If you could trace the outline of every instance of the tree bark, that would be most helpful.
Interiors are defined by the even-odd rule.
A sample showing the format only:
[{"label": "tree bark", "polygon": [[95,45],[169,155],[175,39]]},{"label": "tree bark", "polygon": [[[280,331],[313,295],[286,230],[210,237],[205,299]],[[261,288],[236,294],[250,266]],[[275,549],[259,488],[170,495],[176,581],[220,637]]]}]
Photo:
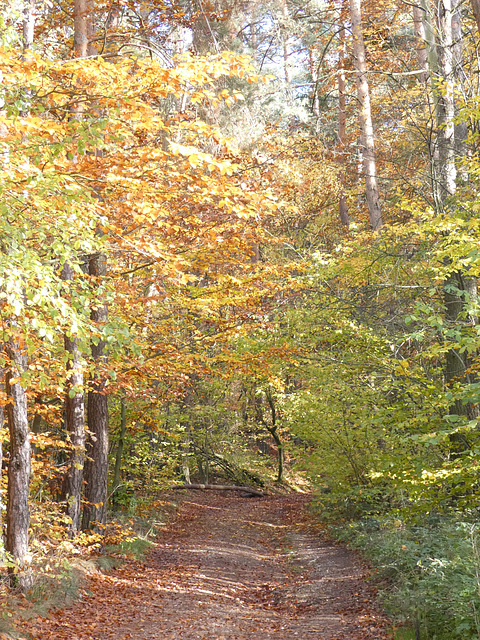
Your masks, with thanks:
[{"label": "tree bark", "polygon": [[6,345],[6,351],[10,361],[5,371],[5,388],[8,402],[6,407],[10,444],[10,456],[8,468],[8,482],[6,522],[7,526],[6,549],[17,566],[16,570],[9,567],[10,585],[25,590],[31,586],[31,573],[29,569],[27,559],[29,534],[29,486],[31,467],[31,449],[27,410],[27,398],[26,393],[19,381],[20,376],[27,366],[27,359],[25,350],[21,345],[19,339],[11,337]]},{"label": "tree bark", "polygon": [[360,141],[363,154],[363,165],[365,177],[366,193],[370,224],[374,231],[379,230],[383,224],[377,176],[374,133],[371,111],[370,95],[367,77],[367,71],[361,14],[361,0],[349,0],[352,25],[353,41],[353,50],[356,73],[357,95],[359,106]]},{"label": "tree bark", "polygon": [[282,40],[283,58],[284,76],[287,94],[290,90],[291,80],[291,74],[289,58],[290,58],[290,51],[288,33],[288,27],[289,15],[288,8],[286,0],[282,0],[281,6],[282,12],[283,23],[282,28]]},{"label": "tree bark", "polygon": [[342,23],[339,33],[340,44],[338,66],[339,66],[337,82],[338,82],[339,106],[338,139],[339,150],[340,178],[339,212],[341,224],[348,228],[349,224],[349,218],[345,193],[345,152],[346,130],[346,87],[345,64],[345,51],[346,47],[345,28]]},{"label": "tree bark", "polygon": [[120,400],[121,408],[120,429],[118,442],[116,451],[112,493],[113,491],[112,502],[115,508],[117,505],[117,490],[120,485],[120,480],[121,462],[122,462],[126,430],[126,400],[123,395]]},{"label": "tree bark", "polygon": [[[9,567],[8,571],[11,586],[26,590],[32,585],[32,576],[28,561],[29,523],[30,518],[29,507],[29,488],[31,468],[31,448],[28,418],[26,392],[18,380],[27,367],[27,357],[26,350],[19,335],[15,335],[16,323],[10,320],[10,336],[4,346],[9,362],[5,372],[5,389],[7,397],[6,410],[10,444],[10,455],[7,475],[8,479],[6,521],[6,550],[16,564],[15,568]],[[33,43],[35,18],[35,0],[26,0],[24,7],[24,13],[22,37],[23,41],[23,50],[27,51]]]},{"label": "tree bark", "polygon": [[[3,476],[3,467],[2,469],[3,461],[3,442],[0,437],[0,532],[3,531],[3,513],[4,507],[3,484],[2,480]],[[4,425],[4,407],[0,405],[0,429],[3,429]],[[1,532],[0,534],[0,542],[1,540]]]},{"label": "tree bark", "polygon": [[[83,389],[84,383],[83,367],[81,355],[76,337],[65,334],[64,339],[65,350],[68,355],[67,368],[67,378],[65,407],[66,417],[66,426],[72,448],[72,452],[68,464],[68,469],[64,481],[62,491],[62,499],[66,503],[65,512],[71,518],[70,533],[73,537],[78,531],[80,526],[81,497],[85,459],[85,418],[84,395]],[[61,275],[62,279],[67,282],[73,280],[73,271],[70,265],[65,262]]]},{"label": "tree bark", "polygon": [[[461,79],[463,72],[462,63],[462,35],[461,18],[458,0],[443,0],[437,4],[434,19],[427,0],[422,0],[422,8],[424,15],[425,35],[429,49],[428,59],[434,104],[437,130],[433,159],[433,188],[434,200],[437,213],[443,213],[453,206],[452,199],[457,190],[457,159],[466,153],[466,127],[455,122],[457,111],[455,86]],[[471,314],[469,309],[475,308],[478,296],[476,278],[472,278],[465,272],[452,272],[446,278],[443,284],[444,293],[445,317],[448,327],[454,328],[466,321],[475,326],[479,320]],[[467,352],[461,353],[457,348],[452,348],[446,353],[445,366],[445,375],[447,386],[457,382],[474,382],[468,372],[471,364]],[[480,415],[478,407],[457,401],[448,409],[451,415],[463,415],[470,419]],[[469,447],[464,434],[453,434],[451,438],[452,446],[452,453],[460,453]],[[434,22],[436,26],[436,39],[433,33]]]},{"label": "tree bark", "polygon": [[278,433],[277,414],[275,405],[272,394],[267,390],[265,394],[266,396],[267,402],[270,408],[271,416],[271,425],[266,424],[266,428],[272,436],[277,446],[278,457],[277,476],[277,482],[281,483],[283,481],[284,465],[284,445]]},{"label": "tree bark", "polygon": [[455,159],[455,130],[454,57],[453,23],[452,17],[455,4],[450,0],[443,0],[437,4],[437,32],[438,36],[437,49],[438,69],[433,71],[433,90],[436,96],[437,143],[434,155],[434,182],[436,186],[435,198],[438,211],[444,211],[447,198],[455,193],[456,185],[457,169]]},{"label": "tree bark", "polygon": [[417,5],[412,5],[413,13],[414,31],[416,39],[416,45],[417,57],[419,68],[422,72],[418,79],[423,83],[427,82],[428,77],[428,52],[426,44],[426,34],[424,18],[424,12],[421,7]]},{"label": "tree bark", "polygon": [[97,53],[93,44],[94,32],[94,25],[93,18],[94,4],[93,0],[75,0],[74,5],[74,55],[79,58],[83,58]]},{"label": "tree bark", "polygon": [[[108,397],[102,371],[106,358],[106,345],[104,340],[99,337],[93,342],[91,348],[92,360],[96,369],[92,376],[87,403],[87,420],[89,432],[89,438],[87,444],[87,457],[85,467],[85,503],[82,520],[82,529],[89,529],[100,530],[106,519],[108,459]],[[89,275],[96,280],[103,279],[106,275],[106,256],[102,253],[98,253],[91,256],[89,262]],[[107,320],[108,314],[107,305],[100,304],[91,311],[91,318],[100,331]]]}]

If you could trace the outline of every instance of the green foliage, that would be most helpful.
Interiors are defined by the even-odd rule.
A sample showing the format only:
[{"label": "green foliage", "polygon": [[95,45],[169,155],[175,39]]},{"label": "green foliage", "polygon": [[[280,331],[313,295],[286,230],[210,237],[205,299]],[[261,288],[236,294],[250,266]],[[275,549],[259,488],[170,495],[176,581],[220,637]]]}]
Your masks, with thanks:
[{"label": "green foliage", "polygon": [[400,622],[420,627],[423,638],[430,640],[475,640],[480,632],[480,577],[479,532],[478,525],[452,519],[432,516],[421,524],[407,525],[400,519],[391,517],[377,519],[365,518],[333,530],[338,538],[349,542],[353,547],[361,550],[375,565],[374,579],[379,585],[388,612]]}]

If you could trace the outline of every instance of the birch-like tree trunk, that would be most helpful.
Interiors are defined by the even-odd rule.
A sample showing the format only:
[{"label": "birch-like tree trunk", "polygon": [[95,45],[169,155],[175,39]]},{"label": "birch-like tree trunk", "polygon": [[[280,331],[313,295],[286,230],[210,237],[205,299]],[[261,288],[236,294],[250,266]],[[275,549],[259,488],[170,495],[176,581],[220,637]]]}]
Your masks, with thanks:
[{"label": "birch-like tree trunk", "polygon": [[[432,170],[434,203],[438,213],[449,211],[454,205],[453,198],[457,190],[457,160],[466,153],[466,126],[455,122],[458,112],[455,92],[461,81],[463,72],[461,16],[459,6],[459,0],[440,0],[433,8],[427,0],[421,0],[429,68],[436,121],[436,135],[434,142]],[[445,319],[448,327],[453,329],[466,320],[473,325],[478,323],[475,310],[478,298],[476,279],[469,277],[468,272],[450,272],[443,284],[444,289]],[[446,353],[445,374],[447,383],[458,381],[471,382],[469,355],[453,347]],[[464,415],[469,418],[478,417],[479,408],[456,401],[450,408],[450,414]],[[451,437],[453,451],[462,451],[468,446],[464,435],[454,433]]]},{"label": "birch-like tree trunk", "polygon": [[436,4],[437,10],[436,16],[437,28],[437,52],[438,66],[437,70],[433,70],[433,90],[436,96],[437,141],[435,154],[434,177],[436,188],[435,197],[438,211],[444,210],[447,198],[455,193],[457,172],[455,153],[455,101],[453,20],[454,0],[442,0]]},{"label": "birch-like tree trunk", "polygon": [[347,228],[349,224],[349,218],[344,186],[345,182],[345,152],[346,130],[346,87],[345,64],[346,42],[344,25],[342,23],[339,33],[340,44],[338,66],[339,66],[337,79],[339,100],[338,144],[339,148],[340,180],[341,189],[339,199],[339,212],[341,224]]},{"label": "birch-like tree trunk", "polygon": [[365,176],[366,196],[369,213],[370,225],[374,231],[379,230],[383,225],[377,175],[374,135],[371,111],[370,94],[367,76],[367,71],[361,12],[361,0],[349,0],[352,25],[353,43],[353,51],[356,74],[357,94],[359,109],[360,142],[362,147],[363,167]]},{"label": "birch-like tree trunk", "polygon": [[287,0],[282,0],[281,6],[283,22],[282,27],[282,42],[283,58],[284,76],[287,94],[290,90],[291,80],[290,57],[291,53],[290,48],[288,32],[289,14]]}]

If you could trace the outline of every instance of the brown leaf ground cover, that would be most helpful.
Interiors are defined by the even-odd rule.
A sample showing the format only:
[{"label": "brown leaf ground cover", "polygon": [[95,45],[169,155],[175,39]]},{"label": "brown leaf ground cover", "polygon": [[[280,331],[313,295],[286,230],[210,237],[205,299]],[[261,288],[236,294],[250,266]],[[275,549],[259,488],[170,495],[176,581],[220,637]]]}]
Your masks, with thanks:
[{"label": "brown leaf ground cover", "polygon": [[306,497],[298,495],[246,498],[218,493],[190,492],[184,496],[176,519],[164,529],[153,549],[143,562],[128,562],[106,575],[98,574],[90,577],[82,598],[71,607],[24,623],[22,634],[34,640],[274,640],[383,640],[387,638],[387,622],[376,607],[374,590],[365,582],[366,572],[355,554],[326,540],[318,529],[308,523],[305,509]]}]

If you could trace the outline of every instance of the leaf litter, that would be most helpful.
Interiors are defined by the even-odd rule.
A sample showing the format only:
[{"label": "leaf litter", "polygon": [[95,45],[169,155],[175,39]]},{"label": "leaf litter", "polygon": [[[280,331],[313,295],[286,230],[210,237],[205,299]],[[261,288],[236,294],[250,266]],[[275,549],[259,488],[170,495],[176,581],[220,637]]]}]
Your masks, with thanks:
[{"label": "leaf litter", "polygon": [[387,640],[388,621],[377,605],[373,588],[366,580],[368,571],[354,553],[328,540],[320,530],[309,521],[306,507],[308,496],[296,494],[249,499],[215,492],[207,493],[189,492],[184,495],[176,519],[163,529],[156,543],[143,561],[129,561],[105,574],[99,573],[89,575],[81,590],[81,598],[71,606],[22,623],[19,629],[24,637],[33,640],[290,640]]}]

